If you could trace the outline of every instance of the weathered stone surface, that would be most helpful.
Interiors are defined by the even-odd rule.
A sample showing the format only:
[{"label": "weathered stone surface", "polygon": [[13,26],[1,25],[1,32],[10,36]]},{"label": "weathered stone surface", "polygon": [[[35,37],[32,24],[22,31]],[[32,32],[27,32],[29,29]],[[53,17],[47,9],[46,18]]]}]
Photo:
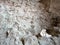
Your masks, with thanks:
[{"label": "weathered stone surface", "polygon": [[[57,38],[53,37],[50,38],[46,37],[41,37],[37,38],[36,35],[41,32],[42,29],[45,29],[51,27],[51,21],[50,19],[51,17],[49,12],[46,11],[51,11],[53,15],[54,14],[55,14],[54,11],[55,9],[52,7],[56,7],[52,5],[50,6],[49,7],[50,3],[49,1],[51,1],[49,0],[48,1],[46,0],[47,1],[45,4],[44,0],[41,2],[40,1],[42,0],[0,0],[0,45],[60,45],[59,41],[60,43],[59,39],[60,41],[60,37]],[[56,3],[54,2],[53,2],[54,4]],[[47,8],[46,6],[47,4]],[[55,16],[51,16],[53,17]]]}]

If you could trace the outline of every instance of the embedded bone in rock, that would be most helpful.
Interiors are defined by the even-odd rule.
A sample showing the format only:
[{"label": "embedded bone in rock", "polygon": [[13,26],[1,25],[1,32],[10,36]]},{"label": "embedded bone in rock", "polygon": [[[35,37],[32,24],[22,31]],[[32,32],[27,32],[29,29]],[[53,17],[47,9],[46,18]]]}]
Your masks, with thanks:
[{"label": "embedded bone in rock", "polygon": [[[56,45],[55,44],[57,41],[57,45],[59,44],[59,39],[57,40],[53,39],[53,37],[49,38],[45,37],[43,39],[43,35],[42,37],[38,35],[39,38],[36,37],[36,35],[40,33],[42,30],[43,29],[49,29],[47,28],[51,27],[51,17],[49,13],[50,12],[45,11],[48,10],[52,7],[49,8],[50,4],[47,3],[49,2],[46,0],[47,2],[45,3],[44,4],[44,0],[43,1],[42,3],[41,0],[0,0],[0,45],[50,45],[48,44],[52,45]],[[46,4],[47,4],[47,7],[43,6]],[[51,40],[52,39],[54,40]]]}]

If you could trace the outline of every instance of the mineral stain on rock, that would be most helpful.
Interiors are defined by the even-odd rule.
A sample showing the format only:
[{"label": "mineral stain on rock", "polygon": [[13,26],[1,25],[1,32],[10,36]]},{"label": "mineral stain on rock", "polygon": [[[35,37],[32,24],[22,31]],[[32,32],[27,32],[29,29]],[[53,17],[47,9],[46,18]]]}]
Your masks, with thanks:
[{"label": "mineral stain on rock", "polygon": [[43,4],[46,11],[49,12],[49,11],[51,0],[40,0],[39,2]]}]

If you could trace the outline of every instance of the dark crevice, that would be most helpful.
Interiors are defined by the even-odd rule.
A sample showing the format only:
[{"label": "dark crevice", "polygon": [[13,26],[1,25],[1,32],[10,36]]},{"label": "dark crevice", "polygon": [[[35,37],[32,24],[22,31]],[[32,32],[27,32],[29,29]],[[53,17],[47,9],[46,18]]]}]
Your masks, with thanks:
[{"label": "dark crevice", "polygon": [[40,33],[37,33],[39,34],[35,35],[37,38],[41,37]]},{"label": "dark crevice", "polygon": [[50,20],[52,20],[52,24],[51,24],[54,28],[54,26],[57,27],[58,25],[59,23],[60,25],[60,16],[56,16],[58,17],[54,17]]},{"label": "dark crevice", "polygon": [[23,45],[25,45],[23,37],[21,40]]},{"label": "dark crevice", "polygon": [[50,29],[46,29],[46,32],[51,35],[54,36],[58,37],[58,36],[60,33],[58,30]]},{"label": "dark crevice", "polygon": [[6,39],[8,37],[9,33],[7,31],[6,34]]},{"label": "dark crevice", "polygon": [[53,41],[54,45],[56,45],[56,43],[53,38],[49,38]]},{"label": "dark crevice", "polygon": [[52,18],[52,26],[57,26],[57,18]]},{"label": "dark crevice", "polygon": [[41,45],[39,41],[38,40],[38,44]]}]

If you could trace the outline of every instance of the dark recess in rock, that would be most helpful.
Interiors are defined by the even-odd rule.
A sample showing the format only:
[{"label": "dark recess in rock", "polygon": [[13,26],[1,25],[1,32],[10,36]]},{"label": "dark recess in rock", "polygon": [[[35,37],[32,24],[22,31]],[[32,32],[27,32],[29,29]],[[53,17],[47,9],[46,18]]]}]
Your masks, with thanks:
[{"label": "dark recess in rock", "polygon": [[23,45],[25,45],[23,37],[21,40]]},{"label": "dark recess in rock", "polygon": [[39,34],[35,35],[37,38],[41,37],[40,33],[37,33]]},{"label": "dark recess in rock", "polygon": [[9,33],[7,31],[6,34],[6,39],[8,37]]},{"label": "dark recess in rock", "polygon": [[47,29],[46,32],[51,35],[54,36],[58,37],[58,36],[60,33],[58,30],[51,29]]}]

